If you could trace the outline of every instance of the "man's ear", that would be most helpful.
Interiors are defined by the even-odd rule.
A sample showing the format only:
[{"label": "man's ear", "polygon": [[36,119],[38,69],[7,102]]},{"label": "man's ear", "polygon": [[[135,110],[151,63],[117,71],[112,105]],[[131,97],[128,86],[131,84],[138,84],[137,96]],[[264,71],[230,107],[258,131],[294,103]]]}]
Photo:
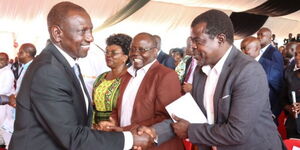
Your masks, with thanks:
[{"label": "man's ear", "polygon": [[226,39],[226,35],[222,33],[220,34],[218,34],[217,37],[218,43],[221,44],[225,43]]},{"label": "man's ear", "polygon": [[62,35],[63,35],[62,31],[58,25],[54,25],[50,27],[50,32],[53,38],[55,43],[59,43],[61,40]]},{"label": "man's ear", "polygon": [[154,54],[155,52],[156,58],[158,55],[158,50],[159,52],[158,48],[153,48]]}]

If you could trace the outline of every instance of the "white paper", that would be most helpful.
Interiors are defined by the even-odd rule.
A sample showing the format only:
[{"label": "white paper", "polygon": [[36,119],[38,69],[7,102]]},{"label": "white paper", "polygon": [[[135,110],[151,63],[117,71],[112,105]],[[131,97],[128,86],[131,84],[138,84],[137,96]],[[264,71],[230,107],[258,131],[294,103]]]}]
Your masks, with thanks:
[{"label": "white paper", "polygon": [[295,91],[290,92],[292,93],[292,98],[293,104],[296,103],[296,96]]},{"label": "white paper", "polygon": [[[176,115],[176,116],[186,120],[190,122],[191,123],[207,123],[207,119],[193,98],[190,93],[187,93],[181,97],[170,104],[166,106],[166,109],[171,117],[172,117],[172,114]],[[173,121],[175,122],[174,118]]]},{"label": "white paper", "polygon": [[293,145],[292,150],[300,150],[300,147],[294,146]]}]

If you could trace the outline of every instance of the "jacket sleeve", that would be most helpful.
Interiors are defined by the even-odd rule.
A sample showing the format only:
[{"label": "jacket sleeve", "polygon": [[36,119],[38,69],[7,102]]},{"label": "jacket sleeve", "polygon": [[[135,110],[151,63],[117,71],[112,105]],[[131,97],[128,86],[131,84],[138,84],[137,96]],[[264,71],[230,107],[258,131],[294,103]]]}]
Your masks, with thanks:
[{"label": "jacket sleeve", "polygon": [[[257,123],[259,117],[266,108],[271,108],[268,99],[268,87],[265,73],[262,68],[259,64],[253,62],[245,65],[238,74],[231,73],[231,76],[234,76],[234,81],[226,83],[227,84],[226,88],[231,88],[230,97],[226,98],[226,102],[230,103],[230,107],[222,106],[218,106],[224,109],[229,109],[229,115],[223,123],[215,124],[190,124],[188,131],[188,136],[191,142],[197,144],[201,144],[209,146],[219,146],[243,144],[243,143],[247,142],[247,138],[252,134],[254,126],[253,125]],[[269,118],[271,119],[271,112]]]}]

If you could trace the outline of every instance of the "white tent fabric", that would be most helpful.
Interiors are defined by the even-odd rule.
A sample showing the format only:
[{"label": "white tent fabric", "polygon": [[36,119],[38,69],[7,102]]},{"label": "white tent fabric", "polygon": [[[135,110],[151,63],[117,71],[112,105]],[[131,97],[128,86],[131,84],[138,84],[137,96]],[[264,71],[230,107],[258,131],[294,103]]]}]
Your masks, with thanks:
[{"label": "white tent fabric", "polygon": [[[267,0],[227,0],[223,1],[215,0],[152,0],[135,13],[120,23],[100,31],[94,31],[95,42],[103,48],[105,48],[105,39],[110,35],[116,33],[125,33],[132,36],[140,32],[147,32],[160,35],[162,39],[162,49],[167,52],[171,48],[185,46],[185,42],[190,33],[190,24],[194,17],[207,10],[213,8],[219,9],[230,15],[232,11],[244,11],[255,7],[265,2]],[[22,43],[29,42],[34,43],[40,52],[44,48],[46,41],[49,37],[46,24],[46,17],[51,7],[62,0],[0,0],[0,51],[9,51],[10,56],[15,55],[18,48],[13,48],[13,41],[15,40],[19,43],[19,47]],[[85,0],[69,0],[84,7],[90,13],[95,28],[101,25],[105,19],[111,16],[127,4],[130,0]],[[279,17],[269,17],[264,26],[269,27],[276,35],[281,46],[283,39],[287,37],[288,33],[295,35],[300,32],[300,10],[290,15]]]}]

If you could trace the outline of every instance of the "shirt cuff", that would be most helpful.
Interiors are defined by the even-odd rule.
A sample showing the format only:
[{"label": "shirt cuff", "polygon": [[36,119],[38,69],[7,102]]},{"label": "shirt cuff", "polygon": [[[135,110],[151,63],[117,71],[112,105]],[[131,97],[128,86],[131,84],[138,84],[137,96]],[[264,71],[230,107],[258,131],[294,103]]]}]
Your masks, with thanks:
[{"label": "shirt cuff", "polygon": [[125,141],[124,139],[124,150],[128,150],[132,148],[133,146],[133,136],[131,132],[127,131],[125,131],[124,133],[123,131]]}]

